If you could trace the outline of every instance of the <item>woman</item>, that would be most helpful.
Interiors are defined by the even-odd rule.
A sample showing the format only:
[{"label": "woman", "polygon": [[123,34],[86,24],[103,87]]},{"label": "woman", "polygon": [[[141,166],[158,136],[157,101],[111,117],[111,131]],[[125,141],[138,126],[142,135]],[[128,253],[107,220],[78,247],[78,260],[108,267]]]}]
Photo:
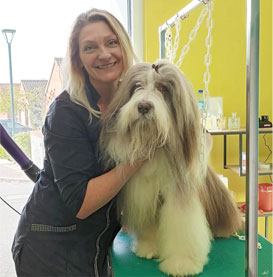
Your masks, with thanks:
[{"label": "woman", "polygon": [[116,89],[119,80],[136,58],[131,45],[129,37],[121,24],[113,15],[105,11],[94,9],[78,16],[71,33],[66,64],[65,91],[60,94],[51,105],[46,117],[43,129],[45,141],[45,154],[44,167],[29,199],[23,210],[13,244],[12,251],[18,276],[111,276],[112,272],[109,257],[109,248],[120,227],[116,213],[116,204],[115,197],[125,183],[136,171],[141,165],[124,164],[106,172],[99,161],[98,137],[100,133],[99,116],[106,109]]}]

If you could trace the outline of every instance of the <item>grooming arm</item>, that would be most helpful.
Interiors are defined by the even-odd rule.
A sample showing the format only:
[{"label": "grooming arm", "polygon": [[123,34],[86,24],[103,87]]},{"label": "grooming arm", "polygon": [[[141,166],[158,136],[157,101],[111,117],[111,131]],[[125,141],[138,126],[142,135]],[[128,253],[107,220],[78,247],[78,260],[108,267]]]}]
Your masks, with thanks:
[{"label": "grooming arm", "polygon": [[28,158],[15,142],[9,135],[0,122],[0,143],[4,148],[14,159],[21,167],[21,168],[30,179],[34,182],[37,180],[40,173],[40,169]]}]

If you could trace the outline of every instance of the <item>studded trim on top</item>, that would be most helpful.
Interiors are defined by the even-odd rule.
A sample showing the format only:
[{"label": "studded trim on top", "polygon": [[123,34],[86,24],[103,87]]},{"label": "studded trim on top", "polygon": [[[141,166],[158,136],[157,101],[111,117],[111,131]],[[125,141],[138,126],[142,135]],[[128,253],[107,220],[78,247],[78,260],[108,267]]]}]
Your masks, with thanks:
[{"label": "studded trim on top", "polygon": [[76,224],[68,226],[54,226],[39,224],[31,224],[31,231],[38,232],[58,232],[62,233],[75,231],[76,229]]}]

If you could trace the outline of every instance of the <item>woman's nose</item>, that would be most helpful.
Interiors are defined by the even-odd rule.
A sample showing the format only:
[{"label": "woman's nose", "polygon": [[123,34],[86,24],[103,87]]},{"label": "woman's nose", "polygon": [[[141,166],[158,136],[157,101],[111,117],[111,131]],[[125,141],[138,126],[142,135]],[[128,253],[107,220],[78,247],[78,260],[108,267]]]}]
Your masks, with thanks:
[{"label": "woman's nose", "polygon": [[111,57],[111,53],[110,53],[109,49],[106,48],[106,47],[102,47],[99,49],[98,58],[102,59],[106,59],[110,57]]}]

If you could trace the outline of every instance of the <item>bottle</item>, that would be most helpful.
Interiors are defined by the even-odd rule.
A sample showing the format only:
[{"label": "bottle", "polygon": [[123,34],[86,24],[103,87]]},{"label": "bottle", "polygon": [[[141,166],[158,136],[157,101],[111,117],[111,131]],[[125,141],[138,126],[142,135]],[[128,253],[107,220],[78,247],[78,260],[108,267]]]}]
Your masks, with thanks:
[{"label": "bottle", "polygon": [[232,117],[229,117],[228,120],[228,129],[232,130],[236,130],[240,129],[240,118],[239,116],[238,118],[236,113],[232,113]]},{"label": "bottle", "polygon": [[198,90],[197,103],[198,101],[199,110],[202,112],[204,109],[204,97],[203,90]]}]

